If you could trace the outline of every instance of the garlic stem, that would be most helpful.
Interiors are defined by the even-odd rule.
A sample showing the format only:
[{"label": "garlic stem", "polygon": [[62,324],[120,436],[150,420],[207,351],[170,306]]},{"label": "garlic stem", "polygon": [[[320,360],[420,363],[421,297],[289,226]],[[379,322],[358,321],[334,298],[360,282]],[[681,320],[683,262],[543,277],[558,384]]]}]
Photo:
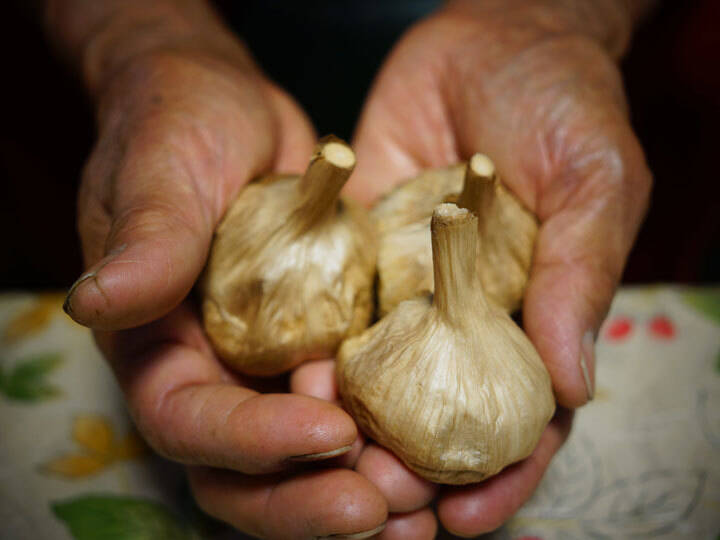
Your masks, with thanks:
[{"label": "garlic stem", "polygon": [[476,213],[481,219],[489,214],[496,197],[495,192],[498,182],[494,164],[486,155],[478,153],[472,156],[467,166],[464,180],[463,189],[457,203],[462,208],[466,208]]},{"label": "garlic stem", "polygon": [[444,315],[449,323],[458,326],[463,326],[468,316],[487,309],[487,303],[482,290],[476,267],[478,243],[477,218],[470,210],[447,203],[438,206],[433,213],[431,224],[434,280],[434,305],[438,311]]},{"label": "garlic stem", "polygon": [[300,196],[300,203],[293,215],[296,221],[300,222],[299,233],[304,232],[333,212],[341,190],[355,167],[356,161],[355,155],[351,148],[343,141],[333,136],[327,136],[320,140],[316,146],[308,167],[298,184],[298,189]]}]

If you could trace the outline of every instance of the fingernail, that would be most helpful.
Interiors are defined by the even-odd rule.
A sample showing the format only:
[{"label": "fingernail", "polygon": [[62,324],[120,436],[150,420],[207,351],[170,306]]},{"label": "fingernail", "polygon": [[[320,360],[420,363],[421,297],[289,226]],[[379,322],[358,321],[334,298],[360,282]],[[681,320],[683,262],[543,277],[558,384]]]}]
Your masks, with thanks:
[{"label": "fingernail", "polygon": [[348,452],[352,449],[352,445],[347,445],[330,451],[318,453],[314,453],[295,456],[290,457],[288,461],[297,462],[309,462],[322,460],[327,459],[338,456],[344,454]]},{"label": "fingernail", "polygon": [[84,273],[73,283],[68,292],[63,304],[63,309],[69,316],[73,317],[72,302],[72,298],[79,287],[81,285],[88,280],[95,277],[99,272],[127,247],[127,243],[122,245],[112,250],[90,270]]},{"label": "fingernail", "polygon": [[584,335],[581,342],[580,365],[587,391],[588,401],[592,401],[594,397],[595,358],[595,337],[593,331],[587,331]]},{"label": "fingernail", "polygon": [[386,526],[386,522],[381,525],[371,530],[356,533],[346,534],[336,534],[325,536],[315,537],[315,540],[360,540],[364,539],[369,538],[378,534],[383,531]]}]

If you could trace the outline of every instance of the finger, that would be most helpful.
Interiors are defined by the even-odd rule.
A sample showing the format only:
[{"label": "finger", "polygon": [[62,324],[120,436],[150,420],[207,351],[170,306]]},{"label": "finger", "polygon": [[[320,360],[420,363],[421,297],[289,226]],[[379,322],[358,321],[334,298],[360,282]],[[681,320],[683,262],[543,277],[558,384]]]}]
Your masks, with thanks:
[{"label": "finger", "polygon": [[370,444],[365,446],[355,466],[356,470],[371,481],[380,491],[388,502],[389,512],[412,512],[427,506],[433,499],[437,491],[436,485],[421,478],[411,471],[396,457],[390,452],[376,444]]},{"label": "finger", "polygon": [[[294,370],[290,379],[290,392],[314,397],[328,401],[341,406],[340,398],[338,394],[334,360],[318,360],[304,363]],[[341,467],[354,467],[361,454],[365,441],[361,432],[354,442],[350,451],[332,460],[333,465]]]},{"label": "finger", "polygon": [[407,539],[420,540],[431,540],[435,538],[438,526],[436,517],[428,507],[414,512],[402,514],[391,514],[384,529],[378,536],[378,540],[403,540]]},{"label": "finger", "polygon": [[290,388],[291,392],[302,394],[333,402],[337,402],[339,398],[335,374],[335,364],[334,360],[317,360],[307,362],[301,365],[293,371],[290,380]]},{"label": "finger", "polygon": [[263,477],[249,477],[227,471],[204,468],[191,468],[188,472],[191,486],[199,505],[205,512],[234,526],[242,531],[267,539],[306,539],[327,538],[355,540],[372,537],[381,531],[387,519],[387,508],[381,495],[374,486],[360,475],[352,471],[339,469],[317,471],[283,479]]},{"label": "finger", "polygon": [[276,472],[292,462],[326,459],[348,452],[357,436],[355,424],[345,411],[325,401],[300,395],[282,394],[260,394],[235,384],[212,356],[194,315],[182,305],[164,319],[143,327],[110,335],[99,335],[98,340],[108,356],[127,399],[131,413],[143,435],[160,454],[180,462],[226,468],[252,474]]},{"label": "finger", "polygon": [[450,488],[442,494],[437,509],[439,518],[444,527],[455,534],[465,537],[471,537],[497,529],[518,510],[536,489],[552,457],[564,442],[569,434],[572,421],[572,412],[564,409],[560,409],[543,434],[537,447],[530,457],[482,483],[460,488]]}]

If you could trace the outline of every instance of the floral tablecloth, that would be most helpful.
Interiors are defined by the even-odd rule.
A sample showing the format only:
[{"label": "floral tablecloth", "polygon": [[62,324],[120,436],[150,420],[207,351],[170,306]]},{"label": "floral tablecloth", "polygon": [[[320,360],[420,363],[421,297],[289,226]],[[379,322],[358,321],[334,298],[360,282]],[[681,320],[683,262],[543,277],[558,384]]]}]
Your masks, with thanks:
[{"label": "floral tablecloth", "polygon": [[[597,354],[597,388],[595,400],[578,413],[572,436],[554,461],[535,495],[507,525],[489,537],[495,539],[531,539],[640,538],[717,540],[720,536],[720,289],[655,286],[621,290],[600,333]],[[193,503],[180,468],[153,455],[137,437],[125,413],[122,398],[88,331],[72,323],[61,310],[61,294],[0,294],[0,539],[32,539],[125,540],[134,539],[244,538],[203,515]]]}]

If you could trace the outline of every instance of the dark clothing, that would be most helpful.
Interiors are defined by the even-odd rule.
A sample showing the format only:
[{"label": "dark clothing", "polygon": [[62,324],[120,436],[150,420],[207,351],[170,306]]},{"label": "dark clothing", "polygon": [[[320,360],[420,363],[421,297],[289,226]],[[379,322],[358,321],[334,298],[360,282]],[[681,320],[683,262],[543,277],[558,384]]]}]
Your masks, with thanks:
[{"label": "dark clothing", "polygon": [[312,119],[320,135],[332,133],[349,140],[365,96],[379,67],[394,43],[409,26],[441,5],[441,0],[345,0],[325,1],[219,0],[215,3],[225,17],[227,22],[246,42],[265,72],[298,100]]}]

